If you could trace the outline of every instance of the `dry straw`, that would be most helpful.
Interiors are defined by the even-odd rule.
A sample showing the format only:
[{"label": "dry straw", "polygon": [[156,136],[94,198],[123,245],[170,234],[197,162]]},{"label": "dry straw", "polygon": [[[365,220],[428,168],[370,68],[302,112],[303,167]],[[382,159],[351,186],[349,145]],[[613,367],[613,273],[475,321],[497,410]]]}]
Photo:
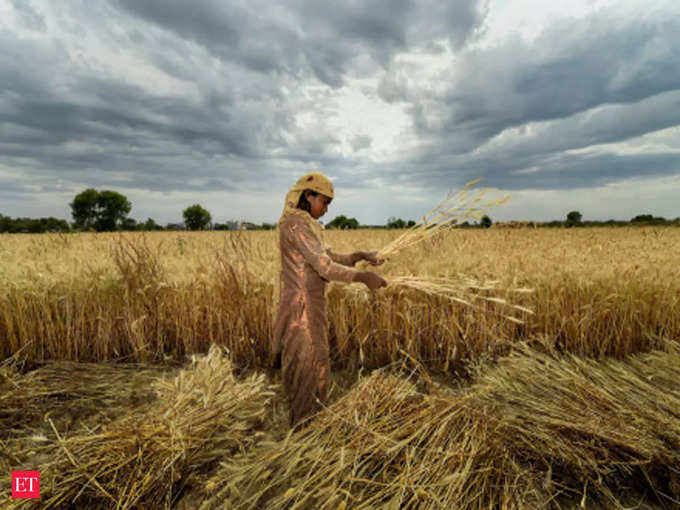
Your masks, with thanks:
[{"label": "dry straw", "polygon": [[468,389],[452,390],[426,384],[426,393],[406,377],[378,371],[362,381],[344,397],[319,414],[306,428],[292,433],[281,443],[261,443],[254,452],[226,462],[204,488],[209,497],[200,510],[223,508],[256,509],[418,508],[423,509],[460,508],[559,508],[575,506],[621,508],[626,495],[647,492],[648,497],[668,505],[680,504],[676,493],[680,448],[680,393],[676,382],[680,376],[680,358],[676,352],[655,352],[621,361],[598,362],[540,354],[527,349],[509,357]]},{"label": "dry straw", "polygon": [[[487,294],[496,290],[497,281],[480,282],[465,275],[460,275],[456,277],[439,277],[435,278],[412,276],[400,276],[388,278],[390,284],[415,290],[433,296],[442,297],[456,303],[475,308],[480,308],[479,302],[486,302],[510,309],[511,313],[534,314],[532,310],[526,307],[510,303],[506,299]],[[518,288],[503,289],[504,292],[516,292],[521,293],[532,292],[532,289]],[[513,323],[522,324],[521,318],[506,314],[500,314]]]},{"label": "dry straw", "polygon": [[509,196],[484,203],[483,198],[489,189],[483,189],[474,194],[469,190],[480,181],[477,179],[466,184],[462,190],[456,193],[452,189],[445,199],[429,212],[416,224],[387,245],[378,251],[378,257],[386,260],[391,258],[405,249],[420,243],[427,239],[431,239],[459,222],[470,219],[480,219],[485,212],[491,207],[501,205],[509,200]]},{"label": "dry straw", "polygon": [[[462,190],[456,193],[452,189],[445,199],[429,212],[415,225],[378,251],[378,259],[388,260],[404,250],[427,240],[432,240],[446,232],[454,225],[467,219],[479,219],[490,208],[507,202],[509,195],[500,199],[484,202],[484,196],[489,190],[485,189],[473,193],[470,189],[480,181],[477,179],[466,184]],[[455,276],[445,276],[435,277],[406,275],[387,278],[390,285],[407,288],[422,292],[428,295],[441,297],[466,306],[477,307],[478,301],[485,301],[511,310],[510,314],[533,314],[529,308],[509,303],[506,299],[489,294],[495,291],[498,292],[497,281],[480,282],[468,276],[459,274]],[[508,314],[501,314],[504,318],[519,324],[523,323],[522,316],[518,317]],[[531,289],[503,289],[504,292],[531,292]]]},{"label": "dry straw", "polygon": [[[14,470],[30,469],[47,465],[51,461],[49,443],[51,434],[49,422],[53,422],[61,434],[68,434],[77,429],[91,429],[147,404],[156,397],[149,384],[173,369],[169,367],[135,364],[119,365],[65,362],[54,362],[26,373],[18,368],[22,368],[12,357],[0,364],[0,492],[9,491],[10,473]],[[0,501],[0,508],[12,508],[15,502]]]},{"label": "dry straw", "polygon": [[62,428],[75,421],[90,416],[100,420],[103,415],[116,412],[125,407],[135,406],[151,401],[155,397],[148,385],[172,368],[140,364],[132,364],[80,363],[63,361],[51,363],[24,374],[7,362],[0,367],[0,439],[25,433],[27,429],[40,427],[46,417],[53,417],[56,409],[68,409],[64,416],[55,419]]},{"label": "dry straw", "polygon": [[98,430],[66,438],[53,427],[57,442],[52,449],[53,461],[43,469],[41,505],[47,508],[74,504],[79,507],[138,508],[159,508],[171,506],[178,492],[195,482],[194,476],[217,459],[225,459],[258,440],[261,434],[255,430],[262,425],[272,394],[262,373],[240,381],[233,374],[230,359],[223,355],[220,348],[212,346],[207,356],[196,360],[195,367],[183,371],[173,380],[161,379],[155,386],[159,401],[144,413],[125,416]]},{"label": "dry straw", "polygon": [[[450,230],[451,227],[462,221],[470,219],[479,219],[491,207],[503,204],[511,197],[507,196],[500,199],[484,202],[484,196],[488,190],[484,189],[473,194],[470,190],[480,179],[469,182],[457,194],[452,189],[444,200],[422,218],[419,222],[378,251],[378,259],[388,260],[404,250],[428,240],[432,240]],[[511,314],[530,314],[534,312],[527,307],[511,304],[506,299],[490,294],[494,291],[498,292],[497,281],[480,282],[468,276],[459,274],[455,276],[441,276],[437,277],[405,275],[387,278],[390,285],[412,289],[433,296],[442,297],[456,303],[479,309],[478,302],[485,301],[511,310],[510,314],[500,314],[505,318],[518,324],[523,324],[522,316],[518,317]],[[504,292],[531,292],[531,289],[503,289]]]}]

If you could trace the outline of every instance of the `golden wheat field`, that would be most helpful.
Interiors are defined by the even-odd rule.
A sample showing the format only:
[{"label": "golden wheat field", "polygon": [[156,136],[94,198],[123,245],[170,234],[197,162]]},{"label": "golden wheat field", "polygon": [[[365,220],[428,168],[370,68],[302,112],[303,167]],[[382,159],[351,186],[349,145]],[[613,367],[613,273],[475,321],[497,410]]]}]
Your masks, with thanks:
[{"label": "golden wheat field", "polygon": [[[402,252],[375,270],[394,284],[372,293],[360,284],[330,284],[327,299],[334,381],[326,408],[303,430],[288,431],[286,399],[267,353],[279,293],[276,232],[181,232],[51,235],[0,235],[0,472],[0,506],[72,508],[429,508],[680,508],[680,229],[670,227],[563,229],[449,229]],[[326,231],[326,243],[338,252],[381,249],[400,234],[397,230]],[[9,477],[12,469],[41,469],[41,500],[11,500]],[[448,299],[422,285],[404,285],[417,280],[455,285],[458,298]]]}]

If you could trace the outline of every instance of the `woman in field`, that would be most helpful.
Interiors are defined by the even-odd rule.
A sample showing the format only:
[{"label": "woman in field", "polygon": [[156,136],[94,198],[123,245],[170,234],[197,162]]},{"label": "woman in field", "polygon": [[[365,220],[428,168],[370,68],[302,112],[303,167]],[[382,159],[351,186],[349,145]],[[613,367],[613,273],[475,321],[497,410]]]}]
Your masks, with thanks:
[{"label": "woman in field", "polygon": [[324,215],[334,195],[333,186],[329,179],[321,173],[314,172],[304,175],[287,194],[283,212],[278,224],[281,256],[281,293],[277,319],[275,324],[272,351],[275,362],[281,361],[283,381],[291,403],[291,426],[317,411],[321,402],[325,401],[330,381],[330,367],[327,320],[325,306],[325,289],[328,281],[361,282],[373,290],[387,285],[386,281],[375,273],[351,269],[358,261],[365,260],[374,265],[381,263],[377,258],[377,252],[360,251],[349,254],[337,254],[324,246],[322,232],[323,228],[317,220]]}]

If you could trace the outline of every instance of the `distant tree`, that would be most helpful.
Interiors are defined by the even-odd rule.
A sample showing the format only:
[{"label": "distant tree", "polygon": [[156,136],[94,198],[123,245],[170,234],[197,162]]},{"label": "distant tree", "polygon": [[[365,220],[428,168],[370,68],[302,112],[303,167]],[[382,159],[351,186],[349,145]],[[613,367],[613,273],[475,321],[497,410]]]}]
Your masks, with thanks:
[{"label": "distant tree", "polygon": [[39,220],[42,224],[44,228],[43,232],[67,232],[71,231],[69,223],[65,220],[52,217],[42,218]]},{"label": "distant tree", "polygon": [[483,228],[489,228],[492,226],[492,222],[491,218],[487,215],[483,215],[480,222],[480,226]]},{"label": "distant tree", "polygon": [[578,211],[572,211],[567,214],[566,225],[568,227],[580,226],[582,223],[582,214]]},{"label": "distant tree", "polygon": [[208,228],[212,219],[210,213],[199,204],[195,204],[188,207],[183,211],[184,222],[188,229],[193,230],[204,230]]},{"label": "distant tree", "polygon": [[12,221],[10,217],[6,217],[1,214],[0,215],[0,233],[5,232],[9,232],[12,224]]},{"label": "distant tree", "polygon": [[39,220],[35,220],[30,218],[17,218],[17,227],[19,232],[32,233],[40,233],[44,232],[44,227]]},{"label": "distant tree", "polygon": [[262,227],[260,227],[264,230],[272,230],[276,229],[276,224],[264,223],[262,223]]},{"label": "distant tree", "polygon": [[15,233],[33,233],[56,232],[70,232],[70,224],[66,221],[52,217],[35,219],[27,218],[16,218],[14,219],[0,215],[0,232]]},{"label": "distant tree", "polygon": [[656,225],[662,225],[668,223],[667,219],[663,217],[655,217],[650,214],[645,214],[641,215],[638,215],[631,219],[631,223],[640,223]]},{"label": "distant tree", "polygon": [[400,218],[390,217],[388,218],[387,227],[389,229],[402,229],[407,228],[407,222]]},{"label": "distant tree", "polygon": [[131,203],[125,196],[115,191],[105,190],[100,192],[92,188],[84,191],[78,194],[70,205],[75,226],[81,229],[87,229],[94,228],[99,231],[113,231],[120,227],[127,216],[131,209]]},{"label": "distant tree", "polygon": [[117,192],[108,190],[100,191],[97,203],[97,217],[96,226],[98,231],[113,231],[121,227],[131,209],[131,203],[125,196]]},{"label": "distant tree", "polygon": [[348,219],[343,227],[345,229],[358,229],[360,225],[359,224],[358,220],[354,218],[348,218]]},{"label": "distant tree", "polygon": [[632,223],[644,223],[653,221],[654,217],[650,214],[640,214],[642,215],[637,215],[629,221]]},{"label": "distant tree", "polygon": [[149,231],[163,230],[163,227],[155,222],[152,218],[148,218],[142,225],[141,223],[142,230]]},{"label": "distant tree", "polygon": [[407,225],[406,224],[407,228],[409,228],[414,227],[416,224],[417,223],[413,220],[408,220]]},{"label": "distant tree", "polygon": [[342,228],[342,225],[347,221],[347,217],[344,215],[340,215],[338,216],[337,216],[331,221],[326,225],[326,228],[331,229]]},{"label": "distant tree", "polygon": [[69,204],[72,211],[72,215],[75,225],[79,228],[86,229],[94,227],[97,221],[97,213],[99,193],[96,189],[88,189],[75,196],[73,202]]},{"label": "distant tree", "polygon": [[334,229],[355,229],[359,228],[359,222],[354,218],[348,218],[343,215],[335,217],[332,221],[328,223],[327,228]]},{"label": "distant tree", "polygon": [[120,226],[121,229],[127,231],[132,231],[139,230],[140,226],[135,219],[127,217],[122,220]]}]

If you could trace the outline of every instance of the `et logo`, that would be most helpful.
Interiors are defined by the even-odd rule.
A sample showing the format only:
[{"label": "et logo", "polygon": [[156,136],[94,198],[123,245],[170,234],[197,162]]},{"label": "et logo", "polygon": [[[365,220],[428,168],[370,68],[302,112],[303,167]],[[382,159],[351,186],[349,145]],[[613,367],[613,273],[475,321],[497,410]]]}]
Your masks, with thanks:
[{"label": "et logo", "polygon": [[12,471],[12,498],[40,498],[40,471]]}]

